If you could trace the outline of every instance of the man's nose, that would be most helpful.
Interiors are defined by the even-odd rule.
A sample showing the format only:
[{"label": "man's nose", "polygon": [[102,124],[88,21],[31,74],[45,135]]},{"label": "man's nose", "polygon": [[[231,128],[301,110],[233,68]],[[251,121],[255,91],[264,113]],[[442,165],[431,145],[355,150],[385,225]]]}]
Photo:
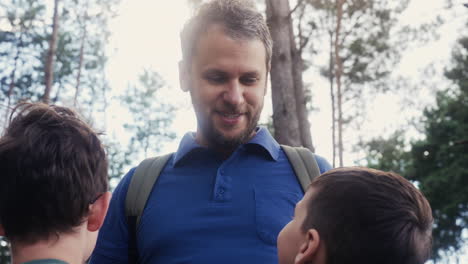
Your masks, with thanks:
[{"label": "man's nose", "polygon": [[232,105],[239,105],[243,103],[244,101],[243,87],[242,86],[239,82],[238,80],[232,80],[227,86],[227,88],[223,95],[223,99],[228,103]]}]

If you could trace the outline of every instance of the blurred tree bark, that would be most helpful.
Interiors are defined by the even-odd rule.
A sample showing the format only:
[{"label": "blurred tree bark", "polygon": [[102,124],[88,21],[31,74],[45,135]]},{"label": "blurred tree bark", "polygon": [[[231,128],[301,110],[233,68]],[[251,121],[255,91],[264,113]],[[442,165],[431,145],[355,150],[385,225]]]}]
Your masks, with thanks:
[{"label": "blurred tree bark", "polygon": [[[299,38],[299,45],[296,42],[291,15],[291,13],[297,9],[290,10],[289,1],[277,0],[266,0],[266,11],[267,21],[273,40],[273,50],[271,66],[271,80],[273,111],[273,122],[276,140],[281,144],[296,146],[304,146],[314,151],[308,118],[306,105],[307,101],[305,96],[302,77],[302,73],[304,68],[302,57],[302,50],[307,42],[306,38]],[[298,7],[303,4],[303,1],[299,1]]]},{"label": "blurred tree bark", "polygon": [[78,98],[80,90],[81,78],[83,66],[84,57],[85,45],[87,37],[87,20],[89,19],[87,14],[88,12],[87,8],[88,10],[89,1],[87,1],[85,5],[84,9],[80,17],[77,18],[79,24],[82,31],[82,37],[81,35],[79,54],[78,71],[76,81],[74,100],[74,106],[76,106],[78,102]]},{"label": "blurred tree bark", "polygon": [[341,51],[342,47],[341,25],[343,17],[343,6],[346,0],[336,0],[336,20],[335,39],[333,45],[334,46],[335,64],[334,72],[335,74],[336,88],[337,110],[338,114],[337,118],[338,134],[338,150],[339,166],[342,167],[343,165],[343,112],[342,108],[343,104],[342,78],[343,72],[343,62],[340,56]]},{"label": "blurred tree bark", "polygon": [[54,58],[56,54],[56,45],[59,26],[58,11],[59,0],[54,0],[54,11],[53,16],[52,33],[49,42],[49,49],[47,55],[45,67],[45,88],[44,93],[42,97],[42,101],[49,104],[50,98],[50,94],[53,82],[54,66]]}]

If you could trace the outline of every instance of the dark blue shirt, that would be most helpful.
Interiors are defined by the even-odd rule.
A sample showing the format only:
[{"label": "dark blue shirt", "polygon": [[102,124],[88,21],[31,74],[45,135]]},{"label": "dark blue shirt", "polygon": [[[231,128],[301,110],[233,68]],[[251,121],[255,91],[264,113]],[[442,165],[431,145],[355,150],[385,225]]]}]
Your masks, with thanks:
[{"label": "dark blue shirt", "polygon": [[[254,138],[248,143],[240,146],[228,159],[224,159],[217,153],[196,143],[193,134],[189,133],[184,136],[177,151],[169,161],[155,185],[142,216],[137,233],[138,249],[142,263],[166,264],[181,263],[217,264],[242,263],[271,264],[277,263],[276,239],[279,232],[291,219],[295,204],[303,197],[303,191],[282,149],[265,128],[260,128]],[[91,260],[91,264],[114,263],[127,263],[127,251],[128,231],[124,212],[125,198],[134,168],[124,178],[114,192],[109,211],[99,235],[98,243]],[[316,159],[322,173],[332,167],[324,159],[317,156]]]}]

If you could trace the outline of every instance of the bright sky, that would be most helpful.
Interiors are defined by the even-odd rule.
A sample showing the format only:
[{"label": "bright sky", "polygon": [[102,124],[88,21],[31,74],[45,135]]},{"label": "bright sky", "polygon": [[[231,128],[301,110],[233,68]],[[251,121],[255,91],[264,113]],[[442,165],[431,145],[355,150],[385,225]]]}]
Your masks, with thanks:
[{"label": "bright sky", "polygon": [[[165,145],[162,152],[175,151],[181,138],[186,131],[195,131],[196,127],[195,115],[192,110],[189,95],[180,91],[178,83],[178,68],[177,63],[181,59],[179,33],[184,23],[191,13],[186,0],[166,1],[138,0],[123,0],[119,9],[119,16],[112,21],[111,26],[112,36],[109,43],[109,55],[108,76],[114,95],[121,94],[130,82],[135,82],[139,74],[146,68],[154,70],[164,78],[168,86],[159,100],[177,105],[179,109],[172,128],[177,134],[177,139]],[[401,125],[406,123],[408,116],[416,115],[419,110],[412,110],[404,104],[402,98],[398,96],[381,95],[372,102],[368,102],[369,112],[361,131],[346,130],[345,143],[348,147],[345,157],[345,165],[354,165],[354,161],[362,159],[362,153],[351,154],[350,143],[355,143],[358,137],[363,135],[369,138],[384,135],[388,135]],[[420,82],[420,73],[423,68],[433,62],[439,63],[437,74],[441,74],[441,65],[446,65],[454,42],[461,29],[461,20],[455,18],[463,16],[466,20],[468,9],[461,7],[452,20],[442,27],[440,40],[432,42],[427,45],[409,50],[405,53],[401,63],[395,71],[404,76],[413,78],[413,84]],[[314,72],[306,74],[305,81],[312,83],[313,93],[313,105],[319,109],[310,115],[313,139],[317,153],[331,161],[332,157],[331,140],[331,120],[328,84]],[[428,21],[443,10],[445,0],[413,0],[403,18],[404,23],[418,24]],[[117,102],[111,106],[108,128],[119,138],[123,138],[127,135],[122,125],[129,116]],[[429,103],[433,100],[432,90],[422,88],[414,94],[424,103]],[[266,97],[262,121],[272,114],[271,97]],[[460,260],[468,260],[467,252]],[[463,0],[453,1],[461,4]]]}]

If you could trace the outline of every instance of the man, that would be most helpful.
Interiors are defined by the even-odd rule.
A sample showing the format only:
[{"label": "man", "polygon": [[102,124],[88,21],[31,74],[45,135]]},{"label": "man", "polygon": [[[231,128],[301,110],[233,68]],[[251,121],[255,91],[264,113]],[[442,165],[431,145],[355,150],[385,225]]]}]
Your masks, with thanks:
[{"label": "man", "polygon": [[107,161],[104,150],[95,132],[72,111],[63,107],[24,103],[18,106],[14,111],[15,115],[0,142],[0,215],[0,236],[5,236],[11,242],[12,264],[26,263],[31,264],[82,264],[88,259],[96,243],[97,232],[104,220],[110,199],[110,192],[108,192]]},{"label": "man", "polygon": [[[294,205],[303,196],[303,192],[284,152],[266,129],[257,127],[267,87],[267,80],[271,57],[271,38],[265,21],[249,1],[215,0],[201,6],[200,10],[186,25],[181,35],[183,56],[179,71],[181,88],[190,93],[197,120],[197,131],[184,136],[177,150],[166,164],[155,185],[139,222],[136,241],[139,261],[143,263],[167,264],[176,263],[277,263],[276,237],[283,226],[289,221],[288,214],[292,214]],[[106,221],[98,239],[97,247],[91,259],[91,263],[127,263],[129,230],[124,211],[126,195],[134,170],[131,170],[116,188]],[[330,168],[329,164],[322,158],[316,158],[322,172]]]},{"label": "man", "polygon": [[314,179],[302,200],[297,204],[293,220],[279,233],[278,242],[279,264],[300,264],[305,263],[328,264],[352,264],[356,263],[365,264],[424,264],[430,256],[432,237],[431,233],[433,221],[430,205],[422,193],[407,180],[397,174],[364,168],[352,167],[331,170]]}]

